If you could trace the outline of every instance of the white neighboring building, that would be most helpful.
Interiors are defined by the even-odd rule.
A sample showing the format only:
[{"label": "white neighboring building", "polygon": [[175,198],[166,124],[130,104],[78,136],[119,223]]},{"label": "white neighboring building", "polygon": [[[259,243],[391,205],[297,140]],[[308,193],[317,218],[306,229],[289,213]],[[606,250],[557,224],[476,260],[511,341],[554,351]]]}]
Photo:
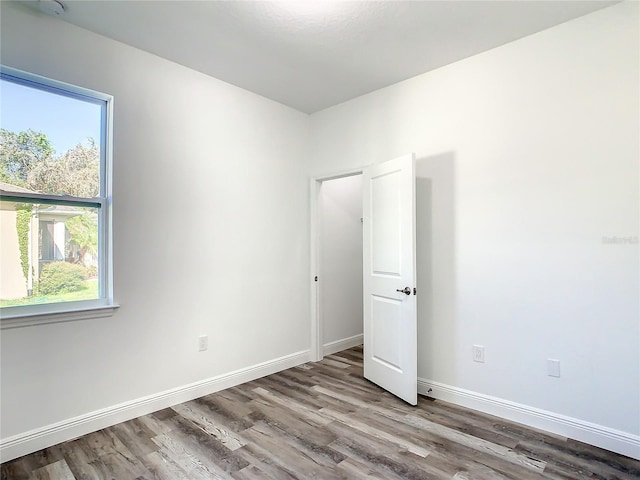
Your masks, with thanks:
[{"label": "white neighboring building", "polygon": [[[34,204],[31,213],[28,232],[28,257],[29,265],[26,279],[20,261],[21,255],[16,225],[18,214],[17,207],[19,203],[13,200],[1,200],[0,205],[0,300],[8,300],[22,298],[32,294],[34,284],[37,280],[42,266],[53,261],[65,261],[65,248],[68,238],[65,224],[68,219],[81,214],[76,208],[51,205],[42,205]],[[37,193],[30,190],[0,181],[0,194],[4,192],[21,193]]]}]

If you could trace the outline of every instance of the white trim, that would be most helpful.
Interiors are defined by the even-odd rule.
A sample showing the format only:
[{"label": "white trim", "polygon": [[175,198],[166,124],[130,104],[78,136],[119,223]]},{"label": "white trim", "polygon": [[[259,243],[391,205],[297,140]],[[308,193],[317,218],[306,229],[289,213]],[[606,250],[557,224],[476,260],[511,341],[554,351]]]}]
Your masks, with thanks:
[{"label": "white trim", "polygon": [[321,181],[311,177],[310,182],[310,251],[311,255],[310,262],[310,288],[311,310],[310,323],[311,327],[310,344],[310,360],[316,362],[322,360],[322,352],[320,347],[323,337],[322,328],[322,324],[319,319],[319,283],[316,279],[319,274],[319,263],[318,259],[319,253],[318,220],[317,222],[318,209],[317,205]]},{"label": "white trim", "polygon": [[104,136],[101,140],[101,152],[104,156],[104,161],[101,162],[101,192],[105,200],[103,211],[100,217],[101,224],[99,230],[100,237],[99,242],[100,254],[102,256],[100,292],[101,298],[106,298],[109,302],[114,303],[113,254],[113,135],[114,124],[113,126],[114,96],[108,96],[103,120],[105,124],[101,126],[101,131]]},{"label": "white trim", "polygon": [[[47,324],[111,317],[119,305],[112,304],[110,305],[96,305],[57,311],[51,310],[46,312],[32,313],[22,313],[15,315],[5,315],[0,318],[0,328],[1,330]],[[72,302],[77,305],[78,302]]]},{"label": "white trim", "polygon": [[331,342],[323,345],[322,349],[323,355],[330,355],[353,347],[358,346],[363,344],[363,334],[359,334],[354,336]]},{"label": "white trim", "polygon": [[311,179],[320,182],[342,178],[362,174],[368,166],[362,166],[356,168],[341,170],[337,172],[329,172],[331,173],[313,175]]},{"label": "white trim", "polygon": [[498,398],[429,380],[418,378],[418,392],[423,395],[493,415],[528,426],[580,441],[640,460],[640,436],[548,411]]},{"label": "white trim", "polygon": [[112,406],[0,440],[0,462],[4,462],[101,429],[184,402],[272,374],[305,363],[309,361],[309,351],[305,350],[228,373]]},{"label": "white trim", "polygon": [[37,84],[37,88],[47,90],[73,98],[81,97],[81,100],[97,103],[95,101],[110,101],[114,96],[72,84],[22,70],[4,65],[0,65],[0,74],[12,77],[21,83],[26,80],[27,83]]},{"label": "white trim", "polygon": [[[322,360],[323,355],[323,325],[321,319],[321,315],[319,302],[322,290],[321,284],[322,280],[319,273],[319,255],[320,249],[318,213],[318,198],[322,182],[330,180],[363,174],[365,167],[362,167],[329,174],[312,176],[310,180],[310,289],[311,310],[310,313],[310,324],[311,329],[310,338],[310,357],[311,361],[318,361]],[[319,276],[319,282],[315,281],[315,276]]]}]

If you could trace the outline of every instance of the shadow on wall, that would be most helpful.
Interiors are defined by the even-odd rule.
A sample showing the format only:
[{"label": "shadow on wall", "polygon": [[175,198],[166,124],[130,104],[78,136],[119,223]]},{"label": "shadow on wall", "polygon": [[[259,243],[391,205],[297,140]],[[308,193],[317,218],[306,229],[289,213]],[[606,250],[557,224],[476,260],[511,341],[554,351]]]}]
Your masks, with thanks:
[{"label": "shadow on wall", "polygon": [[418,378],[449,383],[455,380],[456,316],[456,286],[455,153],[447,152],[442,154],[416,159],[416,240],[418,300]]}]

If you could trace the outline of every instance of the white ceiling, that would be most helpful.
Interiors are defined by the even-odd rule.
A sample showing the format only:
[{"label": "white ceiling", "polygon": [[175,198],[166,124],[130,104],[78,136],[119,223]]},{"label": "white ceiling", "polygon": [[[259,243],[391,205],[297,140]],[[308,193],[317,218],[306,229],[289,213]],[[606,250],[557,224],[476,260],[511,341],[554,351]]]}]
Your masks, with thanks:
[{"label": "white ceiling", "polygon": [[308,113],[314,112],[531,34],[615,3],[610,1],[374,1],[339,2],[313,1],[265,2],[243,1],[89,1],[61,0],[66,10],[61,19],[173,61]]}]

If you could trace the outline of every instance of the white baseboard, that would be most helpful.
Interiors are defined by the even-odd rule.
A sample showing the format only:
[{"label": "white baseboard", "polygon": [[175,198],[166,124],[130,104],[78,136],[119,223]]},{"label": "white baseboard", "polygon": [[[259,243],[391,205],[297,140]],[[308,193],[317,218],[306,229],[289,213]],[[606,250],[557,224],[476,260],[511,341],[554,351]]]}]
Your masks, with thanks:
[{"label": "white baseboard", "polygon": [[363,344],[363,334],[359,334],[351,337],[328,343],[323,345],[322,350],[323,356],[332,354]]},{"label": "white baseboard", "polygon": [[43,427],[0,440],[0,462],[4,462],[101,429],[184,402],[228,388],[305,363],[309,361],[309,351],[306,350],[214,377],[109,407]]},{"label": "white baseboard", "polygon": [[424,395],[500,417],[532,427],[583,442],[640,460],[640,436],[624,432],[599,425],[521,404],[428,380],[418,378],[418,392]]}]

